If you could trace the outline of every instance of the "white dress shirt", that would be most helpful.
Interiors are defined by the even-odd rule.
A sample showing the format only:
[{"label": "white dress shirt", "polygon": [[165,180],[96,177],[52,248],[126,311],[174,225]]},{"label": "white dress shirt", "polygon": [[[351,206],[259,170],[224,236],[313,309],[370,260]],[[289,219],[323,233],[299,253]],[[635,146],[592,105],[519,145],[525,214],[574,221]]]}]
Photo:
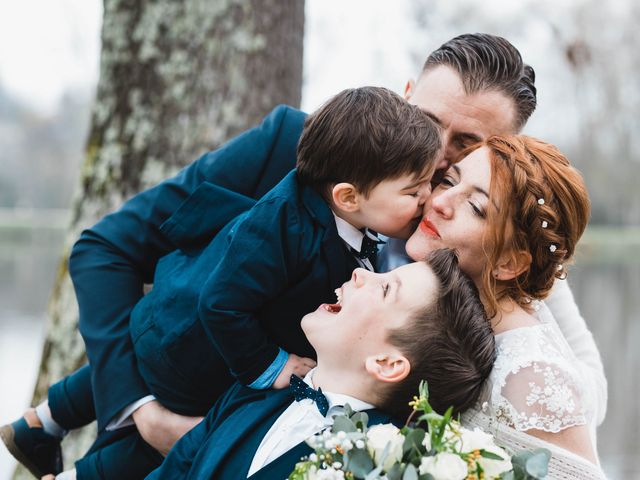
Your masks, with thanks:
[{"label": "white dress shirt", "polygon": [[[347,395],[322,391],[328,400],[329,408],[326,416],[322,416],[313,400],[309,399],[304,399],[298,402],[294,401],[280,416],[274,423],[261,442],[255,454],[248,473],[248,478],[269,463],[315,434],[320,432],[333,424],[333,416],[343,412],[343,407],[347,402],[354,411],[360,411],[374,408],[374,406],[368,403]],[[304,380],[311,388],[315,388],[312,381],[314,368],[305,376]]]}]

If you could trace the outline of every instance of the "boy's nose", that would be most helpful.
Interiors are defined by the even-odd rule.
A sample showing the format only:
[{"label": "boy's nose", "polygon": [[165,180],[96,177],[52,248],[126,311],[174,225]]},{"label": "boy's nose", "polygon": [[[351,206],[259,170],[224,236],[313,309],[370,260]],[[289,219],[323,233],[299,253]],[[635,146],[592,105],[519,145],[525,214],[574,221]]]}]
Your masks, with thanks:
[{"label": "boy's nose", "polygon": [[352,274],[352,279],[356,287],[361,287],[365,285],[368,279],[373,273],[363,268],[356,268]]}]

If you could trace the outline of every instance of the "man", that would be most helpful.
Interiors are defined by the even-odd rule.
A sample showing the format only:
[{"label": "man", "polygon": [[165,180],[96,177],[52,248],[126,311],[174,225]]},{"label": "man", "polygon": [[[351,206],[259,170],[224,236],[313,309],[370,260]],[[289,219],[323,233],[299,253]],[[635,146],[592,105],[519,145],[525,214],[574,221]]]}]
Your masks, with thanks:
[{"label": "man", "polygon": [[318,364],[303,381],[292,379],[292,390],[255,390],[236,384],[219,400],[204,420],[179,441],[159,468],[149,478],[193,479],[286,478],[300,457],[312,453],[304,440],[330,426],[334,415],[341,413],[346,402],[356,411],[366,410],[371,424],[392,422],[392,414],[401,422],[409,412],[407,399],[413,396],[421,379],[428,380],[431,404],[441,413],[450,404],[462,411],[475,402],[495,359],[494,338],[473,282],[459,270],[455,256],[451,250],[438,250],[425,262],[412,263],[385,274],[376,274],[364,269],[355,269],[351,280],[338,289],[339,304],[322,306],[302,319],[304,334],[317,353]]}]

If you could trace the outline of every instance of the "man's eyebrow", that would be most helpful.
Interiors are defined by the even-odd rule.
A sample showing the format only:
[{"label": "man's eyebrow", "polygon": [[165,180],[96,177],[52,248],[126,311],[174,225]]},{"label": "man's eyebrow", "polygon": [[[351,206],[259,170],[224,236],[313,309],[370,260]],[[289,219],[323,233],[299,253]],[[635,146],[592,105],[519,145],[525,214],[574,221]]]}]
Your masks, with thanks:
[{"label": "man's eyebrow", "polygon": [[436,115],[429,111],[424,109],[421,110],[427,115],[427,116],[431,118],[432,121],[442,128],[444,128],[442,123],[441,121]]},{"label": "man's eyebrow", "polygon": [[478,143],[482,141],[481,137],[475,134],[471,133],[465,133],[459,133],[454,136],[456,138],[469,141],[471,143]]}]

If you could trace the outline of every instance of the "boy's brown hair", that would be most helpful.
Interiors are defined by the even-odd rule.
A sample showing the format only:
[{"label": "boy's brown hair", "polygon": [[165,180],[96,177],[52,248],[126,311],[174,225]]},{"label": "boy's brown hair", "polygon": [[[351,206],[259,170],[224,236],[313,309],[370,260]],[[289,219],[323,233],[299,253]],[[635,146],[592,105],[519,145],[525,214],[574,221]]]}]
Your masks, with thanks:
[{"label": "boy's brown hair", "polygon": [[319,109],[307,117],[297,149],[297,171],[301,182],[312,187],[327,199],[332,185],[343,182],[352,183],[365,197],[378,184],[384,180],[394,179],[406,174],[418,177],[432,175],[441,151],[440,129],[425,112],[405,101],[402,97],[382,87],[364,87],[344,90],[330,99]]},{"label": "boy's brown hair", "polygon": [[393,385],[386,391],[380,404],[381,408],[401,418],[411,413],[407,402],[417,394],[420,381],[426,380],[428,384],[430,405],[441,414],[450,406],[454,407],[454,412],[461,412],[475,404],[490,373],[496,356],[494,336],[474,282],[459,268],[456,254],[447,248],[433,251],[425,260],[438,279],[439,289],[436,295],[436,300],[414,315],[405,326],[389,333],[389,342],[400,349],[410,362],[410,373],[404,380]]}]

